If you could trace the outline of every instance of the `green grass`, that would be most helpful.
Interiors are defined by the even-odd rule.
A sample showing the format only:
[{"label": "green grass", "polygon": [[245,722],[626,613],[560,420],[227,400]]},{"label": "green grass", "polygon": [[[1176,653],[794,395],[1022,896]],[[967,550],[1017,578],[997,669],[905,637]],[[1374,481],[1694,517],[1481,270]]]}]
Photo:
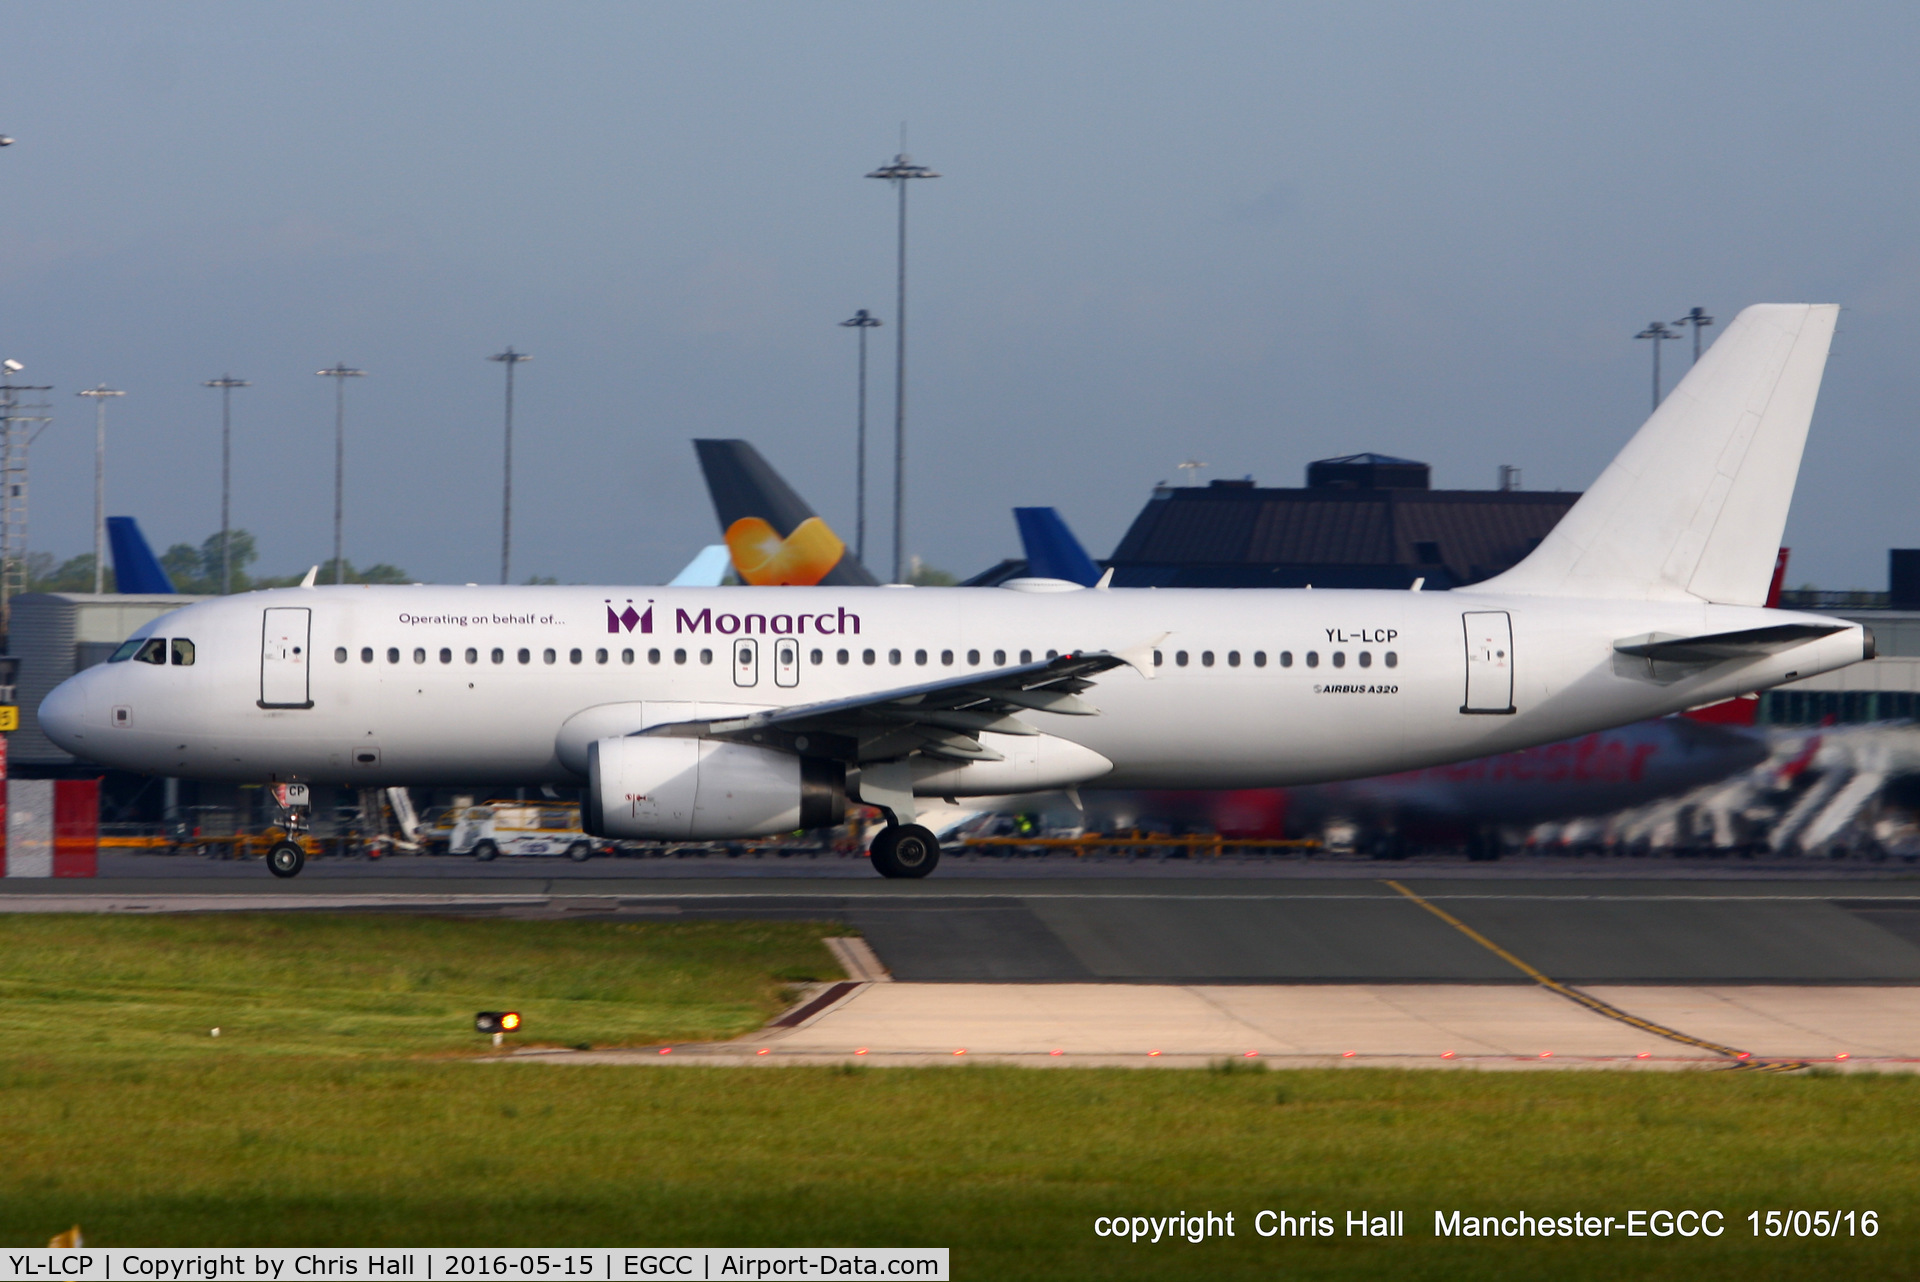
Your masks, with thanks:
[{"label": "green grass", "polygon": [[210,914],[143,917],[18,915],[0,921],[0,1055],[30,1053],[85,1059],[105,1056],[226,1062],[237,1056],[374,1056],[479,1053],[486,1045],[471,1029],[476,1010],[519,1009],[527,1022],[515,1044],[606,1045],[732,1037],[757,1027],[784,1005],[795,982],[843,976],[820,940],[845,928],[817,923],[511,921],[376,915]]},{"label": "green grass", "polygon": [[[1920,1270],[1920,1078],[1896,1076],[1545,1072],[1026,1070],[965,1066],[922,1070],[476,1064],[455,1057],[475,1003],[508,1002],[579,1031],[581,1040],[711,1035],[754,1021],[781,998],[782,970],[827,974],[818,926],[407,921],[400,918],[15,919],[0,919],[0,1145],[0,1244],[37,1244],[77,1220],[95,1245],[192,1245],[948,1245],[960,1278],[1359,1277],[1910,1277]],[[1721,1208],[1728,1230],[1719,1240],[1433,1241],[1432,1211],[1622,1214],[1654,1208]],[[1407,1211],[1407,1239],[1261,1240],[1249,1227],[1258,1209]],[[1230,1241],[1128,1245],[1094,1238],[1094,1216],[1233,1211],[1240,1233]],[[1749,1209],[1875,1209],[1884,1227],[1873,1240],[1754,1241]],[[199,1025],[213,1007],[251,1011],[216,1048]],[[296,999],[336,1024],[308,1031],[275,1004]],[[442,1036],[431,1020],[440,1008],[462,1020],[460,1036]],[[650,1003],[648,1020],[616,1014],[627,1000]],[[111,1022],[104,1040],[74,1029]]]}]

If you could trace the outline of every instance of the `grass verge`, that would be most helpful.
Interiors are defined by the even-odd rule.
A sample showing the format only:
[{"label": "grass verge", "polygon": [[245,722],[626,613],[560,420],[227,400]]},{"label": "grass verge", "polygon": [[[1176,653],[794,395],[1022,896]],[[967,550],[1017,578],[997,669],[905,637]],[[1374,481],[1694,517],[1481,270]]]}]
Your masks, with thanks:
[{"label": "grass verge", "polygon": [[[976,1066],[918,1070],[573,1066],[459,1061],[472,1009],[509,1003],[595,1039],[714,1036],[756,1023],[801,971],[830,974],[813,925],[465,922],[393,918],[0,919],[0,1135],[0,1243],[33,1245],[77,1220],[99,1245],[946,1245],[958,1277],[1634,1277],[1913,1277],[1920,1182],[1920,1079],[1908,1076],[1606,1073],[1034,1071]],[[1661,1208],[1722,1210],[1720,1238],[1434,1240],[1433,1212],[1617,1215]],[[1751,1209],[1876,1210],[1881,1230],[1874,1238],[1755,1239],[1746,1224]],[[1129,1244],[1093,1235],[1096,1215],[1235,1214],[1233,1239]],[[1260,1209],[1331,1216],[1339,1230],[1325,1238],[1260,1238],[1251,1227]],[[1346,1237],[1346,1213],[1406,1211],[1405,1239]],[[201,1025],[238,1009],[244,1034],[214,1043]],[[651,1003],[647,1019],[617,1014],[625,1002]]]}]

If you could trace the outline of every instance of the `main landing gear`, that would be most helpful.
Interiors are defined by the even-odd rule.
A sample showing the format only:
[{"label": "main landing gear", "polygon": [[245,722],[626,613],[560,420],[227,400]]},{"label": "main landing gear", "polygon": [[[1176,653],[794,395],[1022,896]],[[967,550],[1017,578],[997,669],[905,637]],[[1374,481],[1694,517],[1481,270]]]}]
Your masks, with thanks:
[{"label": "main landing gear", "polygon": [[933,831],[916,824],[890,824],[876,835],[870,846],[871,863],[875,871],[888,878],[924,878],[934,870],[940,858],[940,845]]}]

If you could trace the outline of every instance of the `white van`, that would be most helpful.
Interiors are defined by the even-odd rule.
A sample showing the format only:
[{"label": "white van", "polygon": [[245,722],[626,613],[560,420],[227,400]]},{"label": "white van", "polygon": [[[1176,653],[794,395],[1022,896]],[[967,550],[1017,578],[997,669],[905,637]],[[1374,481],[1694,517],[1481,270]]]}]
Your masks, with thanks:
[{"label": "white van", "polygon": [[446,850],[453,855],[472,854],[477,860],[488,861],[500,856],[566,856],[580,863],[606,850],[605,844],[589,836],[581,829],[578,807],[496,802],[463,808],[447,817],[453,820]]}]

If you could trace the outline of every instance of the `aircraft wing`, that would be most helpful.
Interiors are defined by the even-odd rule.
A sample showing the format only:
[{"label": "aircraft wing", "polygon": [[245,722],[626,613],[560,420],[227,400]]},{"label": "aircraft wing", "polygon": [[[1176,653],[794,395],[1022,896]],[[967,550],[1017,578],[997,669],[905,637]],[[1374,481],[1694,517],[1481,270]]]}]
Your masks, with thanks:
[{"label": "aircraft wing", "polygon": [[979,741],[983,732],[1032,736],[1041,732],[1014,714],[1027,709],[1070,715],[1096,715],[1098,710],[1078,696],[1094,683],[1089,678],[1132,662],[1114,653],[1063,654],[1056,658],[863,695],[720,719],[680,722],[650,727],[644,734],[678,737],[718,738],[754,743],[843,760],[851,764],[901,759],[915,752],[962,762],[1002,760],[1002,755]]},{"label": "aircraft wing", "polygon": [[1723,633],[1686,637],[1652,634],[1615,641],[1616,652],[1646,659],[1680,663],[1705,664],[1778,653],[1848,628],[1849,624],[1836,622],[1832,624],[1784,624]]}]

